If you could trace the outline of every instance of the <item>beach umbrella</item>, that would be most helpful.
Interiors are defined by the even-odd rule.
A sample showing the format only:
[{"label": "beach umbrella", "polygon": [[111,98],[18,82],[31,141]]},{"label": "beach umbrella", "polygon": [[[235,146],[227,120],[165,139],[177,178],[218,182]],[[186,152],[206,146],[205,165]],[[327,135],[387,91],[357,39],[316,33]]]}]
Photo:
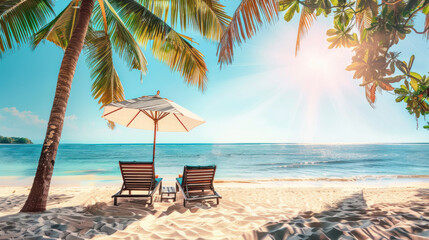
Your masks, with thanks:
[{"label": "beach umbrella", "polygon": [[187,132],[205,122],[202,118],[179,105],[168,99],[160,97],[158,91],[156,95],[150,96],[144,96],[137,98],[109,104],[104,107],[104,112],[102,116],[105,119],[127,127],[148,130],[153,130],[154,134],[153,151],[153,163],[155,159],[156,133],[159,132]]}]

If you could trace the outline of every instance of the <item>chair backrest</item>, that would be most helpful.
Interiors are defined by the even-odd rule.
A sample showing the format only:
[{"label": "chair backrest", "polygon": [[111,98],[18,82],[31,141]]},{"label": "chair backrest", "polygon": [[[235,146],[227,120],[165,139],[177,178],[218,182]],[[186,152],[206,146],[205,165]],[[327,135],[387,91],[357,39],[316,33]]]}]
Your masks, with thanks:
[{"label": "chair backrest", "polygon": [[216,165],[213,165],[209,166],[185,166],[183,176],[182,187],[185,191],[206,190],[213,190],[213,182],[216,169]]},{"label": "chair backrest", "polygon": [[136,190],[149,191],[153,189],[154,185],[155,177],[154,170],[154,166],[153,162],[127,162],[119,161],[120,168],[124,184],[124,190]]}]

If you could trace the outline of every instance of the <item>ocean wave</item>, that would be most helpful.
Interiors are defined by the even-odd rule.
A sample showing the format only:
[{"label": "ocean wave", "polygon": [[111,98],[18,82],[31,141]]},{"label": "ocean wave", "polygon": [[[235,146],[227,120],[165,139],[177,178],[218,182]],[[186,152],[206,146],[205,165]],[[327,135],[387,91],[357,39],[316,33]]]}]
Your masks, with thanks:
[{"label": "ocean wave", "polygon": [[386,161],[386,159],[366,159],[352,160],[341,159],[337,160],[329,160],[309,161],[297,162],[287,163],[283,162],[267,163],[258,163],[253,165],[258,166],[265,166],[271,168],[275,167],[276,168],[297,168],[306,166],[321,165],[342,164],[356,164],[363,163],[367,165],[365,166],[371,165],[376,166],[381,165],[382,162]]},{"label": "ocean wave", "polygon": [[74,170],[62,171],[62,173],[64,173],[68,175],[80,175],[95,174],[106,173],[111,172],[111,170],[99,169],[94,169],[90,170]]},{"label": "ocean wave", "polygon": [[363,175],[365,176],[341,177],[307,177],[285,178],[266,178],[244,179],[221,179],[215,180],[215,183],[252,183],[273,182],[314,182],[318,181],[339,182],[353,182],[357,181],[378,180],[383,180],[406,179],[429,179],[429,175]]}]

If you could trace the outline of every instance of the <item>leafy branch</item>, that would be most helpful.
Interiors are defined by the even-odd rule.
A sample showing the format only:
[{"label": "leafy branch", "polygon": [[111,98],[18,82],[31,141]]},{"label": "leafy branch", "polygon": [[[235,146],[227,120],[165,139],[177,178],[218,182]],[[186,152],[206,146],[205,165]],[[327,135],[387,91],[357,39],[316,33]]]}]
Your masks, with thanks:
[{"label": "leafy branch", "polygon": [[[297,12],[304,11],[313,13],[317,16],[323,15],[327,17],[333,15],[333,28],[327,31],[327,41],[330,42],[329,48],[336,48],[343,47],[353,49],[354,53],[351,64],[345,69],[354,72],[353,78],[362,80],[361,86],[365,88],[365,96],[372,107],[375,103],[377,90],[382,91],[393,91],[397,96],[397,102],[405,102],[407,111],[417,118],[429,114],[428,91],[429,81],[427,76],[411,71],[414,60],[414,54],[408,63],[399,59],[399,54],[390,50],[393,46],[399,44],[409,33],[424,34],[429,40],[429,0],[395,0],[390,2],[386,0],[380,2],[374,0],[280,0],[280,11],[284,11],[284,19],[289,22]],[[420,14],[424,15],[426,19],[423,31],[417,31],[412,20]],[[304,30],[308,30],[312,21],[306,21],[303,26],[299,25],[298,34],[298,40],[302,39],[300,33]],[[399,82],[399,89],[391,85]],[[300,44],[297,40],[297,50]],[[429,125],[423,128],[429,129]],[[304,10],[300,10],[301,5]]]}]

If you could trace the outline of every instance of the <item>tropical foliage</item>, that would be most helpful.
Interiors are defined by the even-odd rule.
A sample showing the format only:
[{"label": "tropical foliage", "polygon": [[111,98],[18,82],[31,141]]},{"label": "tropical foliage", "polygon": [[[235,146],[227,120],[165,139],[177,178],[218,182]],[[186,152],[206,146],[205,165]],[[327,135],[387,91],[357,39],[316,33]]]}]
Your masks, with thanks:
[{"label": "tropical foliage", "polygon": [[[188,1],[180,0],[155,1],[143,0],[98,0],[92,18],[92,23],[86,37],[86,57],[90,68],[93,81],[92,94],[103,106],[113,101],[120,101],[124,99],[122,85],[114,67],[112,57],[115,52],[123,59],[130,68],[140,71],[142,76],[147,72],[147,62],[141,48],[149,45],[152,52],[155,57],[168,65],[171,69],[180,73],[188,84],[196,86],[203,91],[207,81],[207,68],[202,55],[197,49],[192,46],[192,39],[176,32],[173,28],[178,26],[182,30],[192,29],[200,32],[205,38],[215,41],[219,41],[231,18],[225,13],[224,8],[217,0],[192,0]],[[32,44],[34,49],[45,39],[64,49],[67,47],[79,15],[80,0],[72,0],[52,21],[45,25],[47,19],[54,15],[52,0],[6,0],[0,2],[0,55],[8,50],[18,47],[32,38]]]},{"label": "tropical foliage", "polygon": [[0,144],[33,144],[31,140],[27,138],[19,137],[5,137],[0,135]]},{"label": "tropical foliage", "polygon": [[[428,101],[429,97],[429,76],[424,75],[422,76],[418,73],[410,71],[414,61],[414,56],[412,56],[408,64],[404,62],[397,62],[397,68],[404,74],[398,76],[405,78],[402,85],[398,88],[394,89],[394,91],[398,96],[396,99],[397,102],[403,102],[407,103],[406,108],[410,114],[414,115],[417,119],[421,116],[426,116],[429,112],[429,105]],[[429,122],[428,125],[424,126],[425,129],[429,129]]]},{"label": "tropical foliage", "polygon": [[46,21],[50,17],[54,15],[54,13],[51,0],[2,0],[0,3],[0,56],[6,51],[20,46],[28,41],[29,37],[37,31]]},{"label": "tropical foliage", "polygon": [[218,47],[217,53],[218,55],[218,62],[222,68],[222,64],[231,64],[233,59],[234,47],[241,45],[245,40],[252,37],[263,24],[272,22],[277,19],[279,7],[278,0],[242,0],[233,15],[230,23],[221,37]]},{"label": "tropical foliage", "polygon": [[[327,40],[330,44],[329,48],[336,48],[341,47],[352,48],[354,52],[351,64],[345,69],[354,72],[353,78],[362,80],[361,86],[365,87],[366,97],[371,106],[375,103],[377,91],[394,91],[398,96],[396,102],[403,101],[407,103],[406,109],[417,118],[429,114],[428,95],[429,82],[427,77],[411,71],[414,60],[413,55],[408,63],[399,59],[400,54],[391,50],[393,46],[397,45],[400,41],[405,39],[406,35],[412,33],[422,34],[429,39],[429,0],[397,0],[393,1],[361,0],[354,1],[350,0],[280,0],[280,10],[285,11],[284,19],[289,22],[295,13],[299,13],[302,6],[298,33],[297,46],[298,51],[300,36],[303,31],[307,31],[316,16],[333,16],[333,28],[327,31]],[[418,15],[426,17],[422,32],[416,30],[414,21]],[[404,83],[399,88],[395,88],[392,84],[400,82]]]},{"label": "tropical foliage", "polygon": [[[425,77],[413,77],[402,67],[407,64],[399,59],[399,53],[390,50],[410,33],[422,34],[429,39],[429,0],[355,0],[242,0],[231,18],[225,13],[224,8],[217,0],[99,0],[93,15],[92,24],[87,35],[87,60],[90,66],[93,83],[93,95],[103,106],[113,101],[124,100],[121,81],[114,68],[112,57],[115,51],[131,68],[139,70],[143,76],[147,71],[147,61],[139,46],[146,47],[150,45],[153,55],[180,73],[188,84],[197,86],[203,90],[207,81],[207,69],[202,54],[192,46],[192,39],[175,31],[178,26],[183,31],[190,29],[199,31],[205,38],[219,42],[217,54],[220,66],[232,63],[234,48],[253,36],[263,24],[272,22],[277,19],[279,11],[283,11],[285,21],[291,21],[295,15],[300,14],[295,54],[299,51],[301,40],[309,30],[315,19],[321,16],[326,17],[331,16],[333,20],[333,28],[327,31],[329,48],[336,48],[340,47],[353,48],[355,55],[347,69],[354,72],[354,78],[362,80],[368,102],[374,107],[377,91],[394,91],[402,101],[406,101],[409,112],[418,118],[428,113],[426,107],[428,100],[423,93],[427,88]],[[53,12],[51,0],[5,0],[0,3],[0,55],[7,50],[26,42],[28,36],[35,32]],[[52,21],[40,30],[34,37],[33,46],[36,47],[44,38],[65,49],[69,40],[79,12],[79,0],[72,0],[68,6]],[[414,20],[418,15],[426,17],[422,32],[415,29]],[[407,94],[413,94],[418,97],[402,97],[404,88],[396,88],[391,85],[402,81],[404,87],[411,86]],[[415,101],[421,109],[410,109],[414,105],[409,101]]]},{"label": "tropical foliage", "polygon": [[[227,29],[221,38],[218,49],[219,61],[220,65],[231,63],[233,58],[233,49],[247,39],[253,36],[261,25],[273,22],[278,16],[279,12],[283,12],[284,21],[290,22],[299,13],[299,24],[296,42],[295,55],[299,50],[301,40],[309,30],[313,22],[319,17],[330,17],[333,21],[333,28],[327,31],[327,40],[330,44],[328,48],[337,48],[341,47],[352,48],[355,54],[352,59],[352,64],[345,69],[354,72],[354,78],[362,80],[361,86],[365,88],[366,97],[371,106],[374,106],[377,91],[392,91],[398,95],[397,102],[403,101],[407,103],[406,109],[417,118],[429,114],[428,108],[428,82],[426,77],[411,71],[411,67],[414,60],[414,55],[408,64],[399,59],[399,53],[392,51],[392,47],[399,44],[407,35],[412,33],[424,35],[429,40],[429,0],[300,0],[243,0],[235,12]],[[418,16],[426,18],[422,31],[417,31],[414,21]],[[398,89],[391,85],[399,82],[403,83]],[[424,127],[429,129],[429,125]]]},{"label": "tropical foliage", "polygon": [[[147,61],[141,48],[149,46],[152,53],[156,58],[165,63],[173,70],[179,72],[188,84],[198,86],[202,91],[205,87],[207,80],[207,68],[202,55],[191,43],[192,39],[176,32],[171,26],[167,24],[167,19],[174,26],[180,25],[183,31],[190,27],[197,30],[206,38],[217,41],[228,24],[230,19],[224,11],[224,7],[215,1],[196,0],[192,1],[183,1],[173,0],[169,1],[97,0],[95,6],[90,27],[86,37],[86,56],[93,81],[92,90],[94,98],[98,99],[101,107],[115,101],[121,101],[125,98],[122,85],[113,63],[113,56],[116,52],[130,68],[140,71],[142,76],[147,72]],[[37,47],[43,39],[50,41],[65,50],[79,14],[79,0],[72,0],[67,7],[37,33],[33,40],[33,46]]]}]

